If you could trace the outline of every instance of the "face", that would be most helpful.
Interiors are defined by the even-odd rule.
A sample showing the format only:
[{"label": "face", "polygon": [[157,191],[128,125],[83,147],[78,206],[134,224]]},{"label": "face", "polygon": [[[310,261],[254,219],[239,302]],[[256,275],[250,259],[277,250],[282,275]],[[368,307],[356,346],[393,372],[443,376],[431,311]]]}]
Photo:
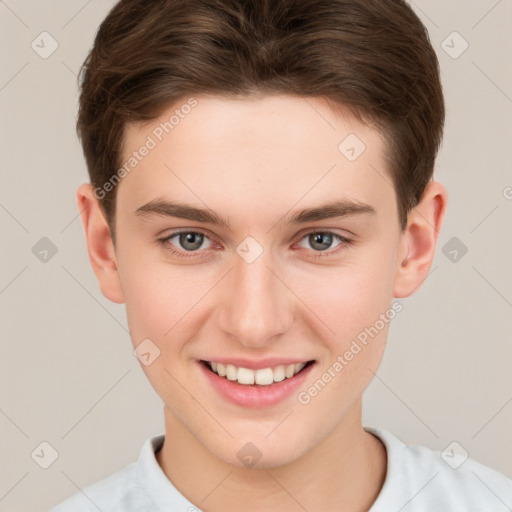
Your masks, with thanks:
[{"label": "face", "polygon": [[401,236],[395,195],[384,159],[384,145],[378,132],[346,114],[335,114],[322,99],[275,96],[239,100],[196,96],[196,102],[167,133],[161,129],[179,106],[175,105],[150,124],[127,126],[124,150],[125,160],[145,145],[150,148],[118,185],[116,215],[116,261],[134,347],[144,342],[145,373],[170,412],[210,453],[231,464],[242,465],[237,452],[249,441],[263,454],[262,463],[268,467],[290,463],[327,438],[357,405],[381,359],[390,320],[396,312],[391,308],[395,276],[401,260]]}]

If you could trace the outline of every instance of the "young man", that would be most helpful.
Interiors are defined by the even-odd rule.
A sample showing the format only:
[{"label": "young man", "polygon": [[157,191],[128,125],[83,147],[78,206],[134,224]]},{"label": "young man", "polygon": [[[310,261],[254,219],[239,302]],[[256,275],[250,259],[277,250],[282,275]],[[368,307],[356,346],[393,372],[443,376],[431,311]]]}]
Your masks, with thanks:
[{"label": "young man", "polygon": [[133,347],[151,384],[164,402],[165,434],[146,441],[138,461],[53,508],[54,512],[103,511],[372,511],[502,511],[512,508],[512,481],[471,459],[454,470],[429,448],[406,446],[387,430],[362,427],[361,396],[380,364],[390,321],[402,307],[392,299],[409,296],[420,287],[430,269],[446,206],[446,190],[431,178],[444,124],[444,106],[437,59],[422,23],[402,0],[121,0],[100,27],[83,76],[78,127],[91,179],[77,194],[91,262],[103,294],[114,303],[125,303]]}]

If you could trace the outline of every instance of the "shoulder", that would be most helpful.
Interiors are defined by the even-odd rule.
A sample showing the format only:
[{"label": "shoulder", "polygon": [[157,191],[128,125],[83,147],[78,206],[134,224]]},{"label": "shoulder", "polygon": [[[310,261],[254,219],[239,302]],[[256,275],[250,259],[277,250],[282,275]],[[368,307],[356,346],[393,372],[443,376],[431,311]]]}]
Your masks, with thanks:
[{"label": "shoulder", "polygon": [[173,486],[160,467],[156,459],[155,453],[161,446],[164,439],[163,434],[146,440],[140,452],[138,460],[106,478],[81,489],[69,498],[55,506],[50,512],[96,512],[100,510],[104,512],[137,512],[142,511],[149,512],[165,510],[174,510],[180,512],[195,509],[178,490]]},{"label": "shoulder", "polygon": [[512,481],[504,475],[468,457],[460,445],[450,445],[444,452],[417,445],[407,445],[388,431],[382,429],[365,427],[365,430],[378,437],[386,447],[388,458],[387,474],[384,485],[370,512],[381,512],[401,507],[409,512],[416,512],[436,510],[443,510],[471,512],[493,512],[510,511],[512,507]]},{"label": "shoulder", "polygon": [[94,510],[123,510],[122,504],[127,501],[136,503],[140,501],[137,477],[136,472],[136,463],[132,463],[119,471],[78,491],[70,497],[53,508],[49,512],[82,512]]}]

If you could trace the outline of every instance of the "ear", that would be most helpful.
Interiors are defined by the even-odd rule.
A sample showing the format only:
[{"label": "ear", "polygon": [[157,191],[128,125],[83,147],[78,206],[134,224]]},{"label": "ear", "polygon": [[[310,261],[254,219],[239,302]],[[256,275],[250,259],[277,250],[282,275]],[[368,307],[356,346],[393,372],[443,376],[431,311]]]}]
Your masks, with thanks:
[{"label": "ear", "polygon": [[116,303],[124,303],[124,298],[117,268],[117,264],[115,251],[110,230],[102,208],[98,200],[94,195],[93,188],[90,184],[84,182],[77,190],[76,196],[78,205],[85,234],[89,257],[94,272],[98,280],[102,294],[108,299]]},{"label": "ear", "polygon": [[399,267],[397,269],[394,286],[394,297],[406,297],[412,295],[421,285],[428,275],[434,256],[439,233],[446,209],[447,195],[445,188],[439,182],[430,182],[425,189],[421,200],[416,207],[409,212],[407,225],[401,235]]}]

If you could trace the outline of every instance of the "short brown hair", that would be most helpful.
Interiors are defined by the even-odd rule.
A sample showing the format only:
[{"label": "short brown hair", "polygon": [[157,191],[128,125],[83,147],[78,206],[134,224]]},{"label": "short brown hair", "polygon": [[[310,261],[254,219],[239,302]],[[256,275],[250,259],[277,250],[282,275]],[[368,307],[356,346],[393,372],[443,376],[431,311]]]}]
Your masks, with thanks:
[{"label": "short brown hair", "polygon": [[[445,111],[438,61],[425,27],[409,5],[404,0],[119,0],[99,27],[93,46],[80,71],[81,86],[77,124],[92,186],[101,188],[121,166],[124,129],[127,122],[153,120],[182,97],[201,93],[236,96],[265,92],[324,98],[334,105],[348,106],[356,118],[376,126],[385,140],[388,169],[396,192],[401,228],[405,227],[409,210],[417,204],[433,174],[435,159],[442,139]],[[113,235],[116,187],[100,199]]]}]

